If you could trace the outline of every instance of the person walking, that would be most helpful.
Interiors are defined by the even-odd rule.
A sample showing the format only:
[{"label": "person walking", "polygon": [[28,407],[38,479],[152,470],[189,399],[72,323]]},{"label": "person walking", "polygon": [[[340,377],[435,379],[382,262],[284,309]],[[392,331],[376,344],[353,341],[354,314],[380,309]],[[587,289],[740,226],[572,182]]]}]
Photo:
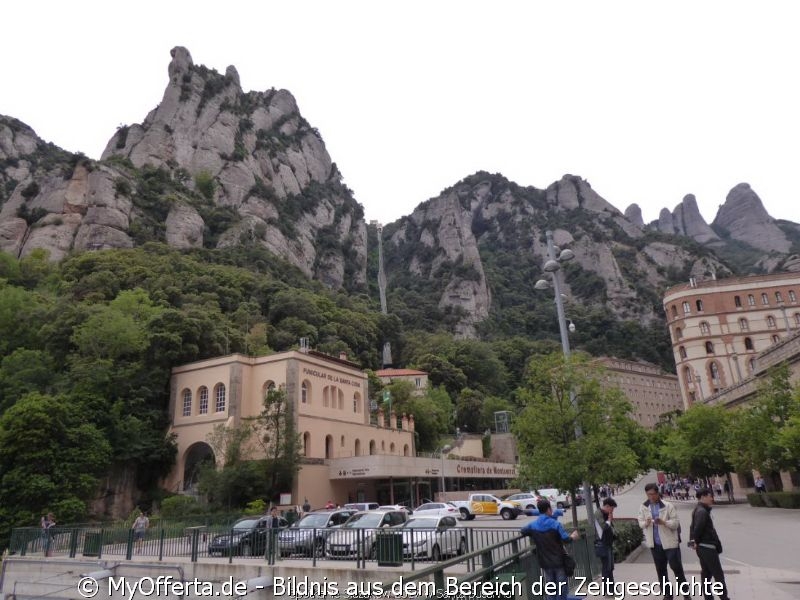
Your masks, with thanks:
[{"label": "person walking", "polygon": [[310,512],[311,510],[311,505],[307,498],[308,497],[306,497],[302,506],[303,513],[306,514]]},{"label": "person walking", "polygon": [[548,595],[548,600],[567,600],[568,594],[568,579],[566,559],[567,555],[564,543],[570,543],[579,538],[578,530],[573,530],[571,534],[567,534],[563,526],[553,515],[553,510],[550,501],[546,499],[541,499],[536,503],[540,516],[534,521],[530,522],[520,529],[521,534],[533,537],[540,568],[546,580],[557,585],[556,595]]},{"label": "person walking", "polygon": [[141,550],[146,531],[149,527],[149,518],[140,510],[131,528],[134,533],[134,540],[136,544],[138,553],[141,553]]},{"label": "person walking", "polygon": [[[684,586],[688,592],[688,585],[683,568],[680,550],[680,524],[675,506],[661,498],[657,484],[649,483],[644,487],[648,499],[640,506],[637,520],[644,533],[646,546],[650,549],[656,569],[659,581],[664,589],[664,600],[672,600],[674,587],[668,573],[667,566],[671,568],[679,584]],[[686,594],[684,598],[689,600],[690,596]]]},{"label": "person walking", "polygon": [[602,502],[602,507],[595,512],[595,525],[597,537],[594,543],[594,550],[595,554],[601,561],[601,575],[604,594],[611,594],[613,590],[614,577],[613,573],[614,569],[614,560],[613,543],[615,536],[615,531],[613,525],[613,512],[617,505],[616,501],[612,498],[605,498]]},{"label": "person walking", "polygon": [[711,517],[711,509],[714,503],[714,494],[709,488],[701,488],[697,495],[698,503],[692,514],[689,546],[695,549],[701,568],[701,578],[704,589],[704,596],[706,600],[714,600],[709,587],[712,579],[722,584],[720,600],[729,600],[725,579],[719,556],[722,552],[722,546]]}]

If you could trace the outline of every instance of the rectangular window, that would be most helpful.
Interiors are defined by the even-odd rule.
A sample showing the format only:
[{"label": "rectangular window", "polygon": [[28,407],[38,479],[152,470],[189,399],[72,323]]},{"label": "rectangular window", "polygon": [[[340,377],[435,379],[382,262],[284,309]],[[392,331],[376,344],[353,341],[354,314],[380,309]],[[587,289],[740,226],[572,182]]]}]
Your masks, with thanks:
[{"label": "rectangular window", "polygon": [[734,299],[735,305],[737,308],[742,306],[741,300],[740,296],[736,295],[738,296],[734,296]]},{"label": "rectangular window", "polygon": [[764,305],[768,305],[769,303],[768,295],[766,293],[762,293],[761,296],[763,306]]},{"label": "rectangular window", "polygon": [[755,306],[756,302],[755,301],[754,295],[750,294],[748,296],[748,305],[751,306]]},{"label": "rectangular window", "polygon": [[199,414],[208,414],[208,391],[205,387],[200,390],[199,396]]},{"label": "rectangular window", "polygon": [[191,392],[187,390],[184,394],[183,399],[183,416],[186,417],[191,416],[192,403]]},{"label": "rectangular window", "polygon": [[684,314],[690,314],[690,306],[689,302],[684,301],[682,304]]}]

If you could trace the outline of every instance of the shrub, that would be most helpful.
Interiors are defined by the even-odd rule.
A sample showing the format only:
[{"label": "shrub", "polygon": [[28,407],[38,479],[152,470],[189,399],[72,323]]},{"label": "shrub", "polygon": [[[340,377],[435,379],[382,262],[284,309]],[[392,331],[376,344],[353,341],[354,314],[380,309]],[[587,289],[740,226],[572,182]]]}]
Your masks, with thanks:
[{"label": "shrub", "polygon": [[39,193],[40,189],[38,183],[33,181],[23,189],[21,193],[23,197],[27,200],[34,197]]},{"label": "shrub", "polygon": [[176,495],[164,499],[161,503],[161,514],[163,517],[184,516],[188,514],[199,514],[203,509],[196,499],[190,496]]},{"label": "shrub", "polygon": [[614,548],[615,560],[620,562],[624,560],[631,552],[642,544],[644,537],[643,531],[639,526],[637,522],[632,520],[615,524],[616,537],[614,541]]},{"label": "shrub", "polygon": [[262,515],[267,513],[267,503],[262,499],[257,499],[247,503],[244,513],[246,515]]},{"label": "shrub", "polygon": [[764,499],[763,494],[757,493],[748,493],[746,497],[750,506],[757,507],[763,507],[766,505]]},{"label": "shrub", "polygon": [[782,491],[780,492],[769,492],[767,495],[774,504],[782,508],[793,509],[800,509],[800,492],[796,491]]},{"label": "shrub", "polygon": [[212,200],[215,192],[215,182],[213,176],[209,172],[204,170],[199,172],[195,177],[195,183],[197,191],[201,193],[207,200]]}]

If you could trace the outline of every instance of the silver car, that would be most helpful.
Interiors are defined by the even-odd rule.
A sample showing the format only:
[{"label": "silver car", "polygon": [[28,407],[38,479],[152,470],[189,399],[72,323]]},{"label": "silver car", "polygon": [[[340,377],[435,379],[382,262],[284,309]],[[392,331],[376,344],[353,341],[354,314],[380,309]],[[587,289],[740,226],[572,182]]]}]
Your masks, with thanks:
[{"label": "silver car", "polygon": [[452,502],[428,502],[417,507],[414,511],[414,516],[454,516],[458,518],[460,514],[459,509]]},{"label": "silver car", "polygon": [[324,555],[327,538],[332,529],[343,525],[356,511],[341,509],[339,510],[324,510],[312,512],[305,515],[297,522],[287,529],[281,531],[278,537],[278,546],[282,556],[299,553],[304,555],[321,557]]},{"label": "silver car", "polygon": [[331,532],[327,540],[325,551],[326,556],[330,558],[376,558],[376,532],[379,528],[400,526],[408,520],[406,511],[395,510],[373,510],[356,513],[341,527]]},{"label": "silver car", "polygon": [[403,525],[400,529],[403,535],[403,552],[404,556],[440,561],[443,556],[458,555],[463,555],[467,548],[465,529],[459,528],[456,516],[415,516]]}]

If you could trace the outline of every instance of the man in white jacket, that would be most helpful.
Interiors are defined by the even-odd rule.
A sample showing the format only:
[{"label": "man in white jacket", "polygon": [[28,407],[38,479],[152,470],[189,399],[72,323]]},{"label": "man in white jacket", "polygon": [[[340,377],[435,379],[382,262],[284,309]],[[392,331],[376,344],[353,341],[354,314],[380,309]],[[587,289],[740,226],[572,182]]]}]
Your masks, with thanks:
[{"label": "man in white jacket", "polygon": [[[672,600],[672,591],[676,589],[668,574],[667,565],[672,569],[678,582],[688,593],[688,587],[682,564],[680,549],[680,524],[675,506],[661,499],[657,483],[649,483],[644,487],[648,498],[640,507],[638,517],[639,526],[643,529],[646,544],[651,551],[659,580],[664,590],[664,600]],[[690,599],[690,595],[683,595],[686,600]]]}]

